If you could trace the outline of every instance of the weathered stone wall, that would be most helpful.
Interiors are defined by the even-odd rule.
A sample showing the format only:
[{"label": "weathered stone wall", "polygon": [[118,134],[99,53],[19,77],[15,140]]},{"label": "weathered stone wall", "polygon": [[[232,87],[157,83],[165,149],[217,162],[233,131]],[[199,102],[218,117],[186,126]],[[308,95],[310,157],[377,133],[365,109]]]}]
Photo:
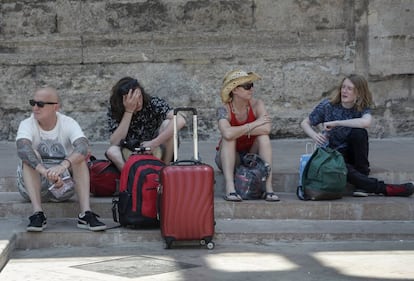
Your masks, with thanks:
[{"label": "weathered stone wall", "polygon": [[63,101],[63,111],[78,120],[91,140],[102,141],[107,139],[105,112],[110,89],[117,80],[126,75],[137,77],[149,93],[166,98],[173,106],[193,106],[198,108],[200,139],[217,139],[215,109],[220,103],[219,92],[224,74],[231,69],[238,68],[255,71],[264,78],[255,85],[255,94],[265,100],[273,121],[272,138],[305,137],[298,124],[331,88],[337,85],[344,74],[355,72],[363,74],[368,78],[375,97],[375,123],[369,133],[375,137],[414,136],[414,100],[413,95],[414,51],[414,1],[406,0],[223,0],[219,1],[161,0],[110,0],[102,1],[94,0],[20,1],[2,0],[0,4],[0,140],[13,140],[19,123],[31,111],[27,101],[37,86],[47,83],[58,87]]}]

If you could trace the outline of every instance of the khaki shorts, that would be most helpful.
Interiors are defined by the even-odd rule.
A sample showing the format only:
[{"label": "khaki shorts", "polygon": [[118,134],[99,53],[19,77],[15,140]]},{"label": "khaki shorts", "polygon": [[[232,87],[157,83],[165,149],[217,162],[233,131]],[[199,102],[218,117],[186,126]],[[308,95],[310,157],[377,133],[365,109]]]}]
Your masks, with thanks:
[{"label": "khaki shorts", "polygon": [[[164,154],[164,148],[162,144],[161,146],[156,148],[151,154],[158,158],[161,159]],[[125,162],[134,152],[127,148],[121,148],[121,152],[124,160]]]}]

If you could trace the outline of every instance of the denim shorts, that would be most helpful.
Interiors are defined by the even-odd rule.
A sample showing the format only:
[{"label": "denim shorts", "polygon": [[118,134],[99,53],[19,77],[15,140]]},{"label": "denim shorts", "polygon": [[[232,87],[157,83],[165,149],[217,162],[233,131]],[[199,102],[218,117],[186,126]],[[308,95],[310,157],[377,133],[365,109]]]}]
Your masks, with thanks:
[{"label": "denim shorts", "polygon": [[[235,168],[240,165],[241,161],[241,159],[249,152],[242,151],[241,152],[237,152],[238,156],[236,159],[236,163]],[[222,171],[222,168],[220,156],[220,152],[218,149],[216,152],[215,158],[215,162],[218,168]]]}]

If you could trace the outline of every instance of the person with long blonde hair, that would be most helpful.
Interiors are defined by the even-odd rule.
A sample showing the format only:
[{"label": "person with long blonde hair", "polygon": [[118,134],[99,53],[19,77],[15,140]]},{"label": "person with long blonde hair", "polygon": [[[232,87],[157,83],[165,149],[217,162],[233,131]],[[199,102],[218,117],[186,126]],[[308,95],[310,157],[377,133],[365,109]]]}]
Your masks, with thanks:
[{"label": "person with long blonde hair", "polygon": [[[333,93],[332,97],[323,99],[301,123],[301,126],[306,134],[318,145],[322,146],[327,144],[330,147],[339,151],[344,157],[348,170],[347,177],[347,181],[354,186],[354,196],[365,196],[369,193],[380,194],[387,196],[408,196],[412,195],[414,188],[412,183],[396,184],[389,184],[369,176],[370,170],[370,164],[368,159],[369,149],[369,145],[367,128],[369,128],[372,122],[371,107],[373,103],[372,93],[369,89],[367,80],[363,76],[356,74],[351,74],[342,79],[340,85]],[[323,127],[322,131],[318,131],[316,128],[321,123]]]}]

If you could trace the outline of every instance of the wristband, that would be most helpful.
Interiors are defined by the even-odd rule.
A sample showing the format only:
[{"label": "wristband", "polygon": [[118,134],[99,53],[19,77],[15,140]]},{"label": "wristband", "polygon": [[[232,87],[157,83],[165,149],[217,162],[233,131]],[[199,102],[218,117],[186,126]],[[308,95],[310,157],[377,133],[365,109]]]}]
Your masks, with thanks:
[{"label": "wristband", "polygon": [[133,112],[129,111],[125,111],[125,113],[129,113],[133,114]]},{"label": "wristband", "polygon": [[62,165],[64,167],[62,164],[63,161],[67,161],[69,164],[68,168],[67,169],[71,168],[72,164],[70,160],[67,158],[66,158],[59,164]]}]

